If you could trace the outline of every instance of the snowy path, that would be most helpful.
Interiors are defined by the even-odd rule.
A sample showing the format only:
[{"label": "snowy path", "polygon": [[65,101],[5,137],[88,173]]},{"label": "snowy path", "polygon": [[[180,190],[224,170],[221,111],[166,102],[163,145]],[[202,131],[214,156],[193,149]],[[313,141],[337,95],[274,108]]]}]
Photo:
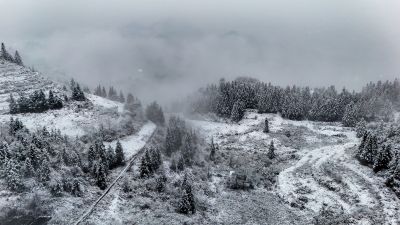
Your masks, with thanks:
[{"label": "snowy path", "polygon": [[[398,201],[394,194],[384,186],[384,182],[373,173],[371,169],[360,165],[351,155],[347,150],[358,145],[359,141],[351,131],[342,131],[341,133],[347,136],[347,141],[343,143],[321,147],[307,151],[298,162],[280,173],[278,179],[278,191],[280,196],[289,203],[317,212],[320,210],[323,204],[340,206],[346,212],[356,217],[360,216],[360,221],[371,225],[375,219],[384,224],[399,224],[400,218],[398,210],[400,206]],[[312,131],[319,132],[318,128],[314,127]],[[364,212],[360,213],[361,208]]]},{"label": "snowy path", "polygon": [[143,126],[139,132],[126,138],[121,140],[121,143],[126,152],[126,157],[129,159],[126,166],[120,173],[108,186],[104,191],[102,195],[88,208],[85,212],[74,224],[77,225],[81,223],[91,215],[95,208],[104,197],[107,196],[116,183],[123,177],[126,172],[133,164],[135,160],[136,160],[140,153],[144,148],[147,142],[153,135],[156,128],[156,124],[149,122]]}]

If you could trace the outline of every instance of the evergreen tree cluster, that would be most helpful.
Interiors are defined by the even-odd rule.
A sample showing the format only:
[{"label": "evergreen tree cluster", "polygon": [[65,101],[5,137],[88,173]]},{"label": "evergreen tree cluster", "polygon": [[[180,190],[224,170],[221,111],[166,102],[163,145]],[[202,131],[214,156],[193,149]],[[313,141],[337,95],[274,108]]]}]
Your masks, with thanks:
[{"label": "evergreen tree cluster", "polygon": [[34,180],[35,183],[27,182],[31,185],[43,185],[56,197],[68,193],[75,196],[82,196],[83,186],[93,178],[96,184],[102,189],[106,188],[107,184],[107,175],[110,170],[125,164],[125,159],[123,147],[118,140],[115,149],[110,146],[106,148],[100,139],[93,137],[89,137],[84,142],[78,138],[74,139],[68,137],[61,134],[60,130],[48,130],[44,127],[40,129],[33,131],[28,130],[18,118],[11,118],[7,126],[9,131],[0,133],[0,178],[4,178],[9,189],[13,191],[24,191],[33,188],[25,183],[27,179]]},{"label": "evergreen tree cluster", "polygon": [[166,133],[164,145],[164,151],[167,156],[172,156],[170,168],[174,171],[183,171],[187,167],[192,166],[195,162],[195,157],[198,150],[198,137],[196,133],[192,130],[188,128],[183,120],[176,116],[172,116],[169,120]]},{"label": "evergreen tree cluster", "polygon": [[107,150],[103,143],[102,139],[96,139],[94,143],[90,145],[87,156],[88,162],[88,167],[87,169],[96,180],[96,184],[100,189],[104,189],[107,187],[106,178],[110,170],[116,167],[124,164],[124,154],[121,143],[118,140],[115,151],[110,145]]},{"label": "evergreen tree cluster", "polygon": [[79,84],[72,79],[70,83],[70,88],[72,92],[72,94],[71,99],[75,101],[86,101],[86,98],[84,93]]},{"label": "evergreen tree cluster", "polygon": [[123,103],[125,103],[126,100],[124,95],[122,91],[119,92],[119,95],[113,86],[110,87],[108,93],[107,92],[105,87],[100,85],[99,85],[95,88],[94,93],[94,95],[101,96],[99,97],[107,98],[111,100],[116,101]]},{"label": "evergreen tree cluster", "polygon": [[165,124],[165,120],[163,111],[160,105],[157,104],[157,102],[152,102],[151,104],[147,106],[146,111],[146,117],[151,121],[159,125],[163,125]]},{"label": "evergreen tree cluster", "polygon": [[24,66],[22,59],[18,51],[15,51],[14,57],[10,54],[8,52],[4,44],[5,43],[1,43],[1,46],[0,59],[3,59],[10,62],[16,63],[17,65]]},{"label": "evergreen tree cluster", "polygon": [[[58,195],[64,191],[68,192],[71,190],[66,188],[68,183],[61,180],[57,182],[53,174],[57,171],[64,171],[68,165],[63,166],[63,160],[67,155],[70,160],[75,154],[75,163],[74,168],[79,168],[81,164],[79,153],[74,150],[71,146],[72,142],[55,130],[48,131],[45,127],[36,131],[32,132],[25,128],[22,122],[18,119],[11,118],[8,127],[9,131],[8,134],[2,133],[0,137],[0,177],[4,177],[8,188],[13,191],[23,192],[27,186],[25,179],[34,179],[35,182],[49,188],[51,192]],[[81,189],[78,178],[71,180],[76,183],[74,193],[78,195]],[[66,155],[60,148],[67,148],[75,153]]]},{"label": "evergreen tree cluster", "polygon": [[145,178],[147,178],[153,175],[159,168],[162,164],[162,159],[160,150],[157,148],[150,148],[152,149],[147,149],[141,159],[140,168],[140,177]]},{"label": "evergreen tree cluster", "polygon": [[137,114],[142,112],[142,105],[139,99],[135,97],[130,93],[128,93],[125,104],[124,105],[124,109],[125,109],[136,115]]},{"label": "evergreen tree cluster", "polygon": [[383,169],[387,169],[392,158],[391,151],[391,144],[379,143],[378,138],[376,135],[370,132],[365,132],[363,136],[357,152],[356,153],[356,158],[361,162],[368,165],[372,165],[375,172],[379,171]]},{"label": "evergreen tree cluster", "polygon": [[229,82],[221,79],[218,85],[213,84],[201,89],[194,95],[190,96],[191,104],[191,111],[199,113],[205,113],[212,112],[222,117],[230,117],[234,121],[239,121],[245,108],[257,109],[261,113],[280,113],[285,118],[296,120],[300,120],[307,119],[315,121],[325,121],[329,122],[338,121],[343,121],[344,125],[349,126],[355,126],[358,121],[362,118],[368,121],[379,119],[388,120],[392,117],[393,112],[393,108],[399,107],[400,91],[400,84],[397,79],[392,82],[387,81],[385,82],[370,83],[363,88],[361,92],[350,92],[344,88],[339,92],[332,86],[325,88],[317,88],[312,90],[308,87],[300,87],[294,86],[284,88],[252,79],[248,78],[242,78]]},{"label": "evergreen tree cluster", "polygon": [[386,184],[389,187],[400,197],[400,155],[399,151],[400,131],[400,127],[398,124],[390,123],[381,123],[378,125],[374,123],[368,125],[367,129],[365,125],[365,121],[360,121],[357,125],[357,133],[362,135],[361,141],[355,154],[355,156],[361,163],[372,167],[375,172],[384,171],[383,175],[387,177]]},{"label": "evergreen tree cluster", "polygon": [[10,95],[9,106],[11,114],[26,113],[40,113],[49,110],[61,109],[63,106],[63,102],[59,97],[54,94],[52,90],[49,90],[48,99],[42,90],[36,90],[28,97],[23,96],[25,95],[21,95],[16,101],[11,93]]},{"label": "evergreen tree cluster", "polygon": [[178,117],[174,116],[173,116],[169,118],[169,120],[166,133],[164,149],[165,149],[165,153],[167,156],[171,156],[174,152],[178,151],[182,145],[183,137],[185,135],[186,129],[186,125],[184,121]]}]

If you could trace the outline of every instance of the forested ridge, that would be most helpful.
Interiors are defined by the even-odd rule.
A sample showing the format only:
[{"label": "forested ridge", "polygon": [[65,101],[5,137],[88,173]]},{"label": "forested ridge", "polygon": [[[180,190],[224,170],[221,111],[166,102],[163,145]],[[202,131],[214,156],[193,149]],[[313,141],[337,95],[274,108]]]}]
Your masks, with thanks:
[{"label": "forested ridge", "polygon": [[280,113],[282,117],[294,120],[306,120],[331,122],[342,121],[345,126],[355,126],[358,121],[362,118],[368,121],[380,120],[389,121],[393,115],[394,109],[399,107],[400,93],[400,84],[398,80],[372,83],[368,83],[360,92],[350,91],[345,88],[339,91],[333,86],[312,89],[308,87],[288,86],[285,88],[249,78],[239,78],[233,81],[227,81],[222,78],[218,84],[212,84],[200,90],[189,98],[191,104],[190,111],[198,113],[207,113],[211,112],[223,117],[230,117],[235,121],[240,120],[241,116],[245,108],[257,109],[259,113]]}]

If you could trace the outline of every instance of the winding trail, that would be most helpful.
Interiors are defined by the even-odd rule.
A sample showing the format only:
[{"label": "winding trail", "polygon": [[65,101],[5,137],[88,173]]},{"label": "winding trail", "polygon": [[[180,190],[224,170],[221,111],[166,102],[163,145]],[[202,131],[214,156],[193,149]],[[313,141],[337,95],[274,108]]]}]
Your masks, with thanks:
[{"label": "winding trail", "polygon": [[[321,209],[323,204],[333,205],[338,206],[361,222],[368,224],[400,224],[400,215],[398,211],[400,206],[396,196],[385,186],[382,178],[376,176],[370,168],[360,165],[351,154],[351,149],[357,146],[359,141],[355,136],[355,132],[343,129],[338,131],[345,139],[341,139],[342,143],[325,146],[310,150],[302,150],[307,152],[293,165],[280,173],[278,177],[278,193],[286,202],[296,206],[311,210],[316,213]],[[314,127],[313,132],[322,133],[321,127]]]},{"label": "winding trail", "polygon": [[[133,165],[135,161],[141,154],[144,150],[144,148],[147,143],[151,138],[155,132],[156,126],[153,122],[149,122],[144,125],[139,132],[133,135],[127,137],[121,140],[120,141],[122,146],[125,150],[127,155],[129,159],[126,166],[124,168],[112,182],[108,186],[104,191],[100,197],[95,201],[93,203],[74,224],[75,225],[81,224],[83,222],[90,216],[100,202],[104,198],[109,194],[111,190],[124,175],[129,168]],[[109,143],[112,144],[114,143]]]}]

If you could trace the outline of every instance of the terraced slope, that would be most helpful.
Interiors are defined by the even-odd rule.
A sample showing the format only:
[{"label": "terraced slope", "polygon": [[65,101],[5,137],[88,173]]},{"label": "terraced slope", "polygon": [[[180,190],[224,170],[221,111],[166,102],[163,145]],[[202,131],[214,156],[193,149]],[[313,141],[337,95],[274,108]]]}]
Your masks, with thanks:
[{"label": "terraced slope", "polygon": [[61,92],[61,86],[41,76],[38,72],[34,72],[28,68],[11,63],[4,60],[0,59],[0,113],[6,113],[8,110],[8,104],[7,100],[9,99],[10,92],[17,97],[19,92],[20,93],[28,94],[36,90],[42,89],[45,90],[53,90],[57,92]]}]

